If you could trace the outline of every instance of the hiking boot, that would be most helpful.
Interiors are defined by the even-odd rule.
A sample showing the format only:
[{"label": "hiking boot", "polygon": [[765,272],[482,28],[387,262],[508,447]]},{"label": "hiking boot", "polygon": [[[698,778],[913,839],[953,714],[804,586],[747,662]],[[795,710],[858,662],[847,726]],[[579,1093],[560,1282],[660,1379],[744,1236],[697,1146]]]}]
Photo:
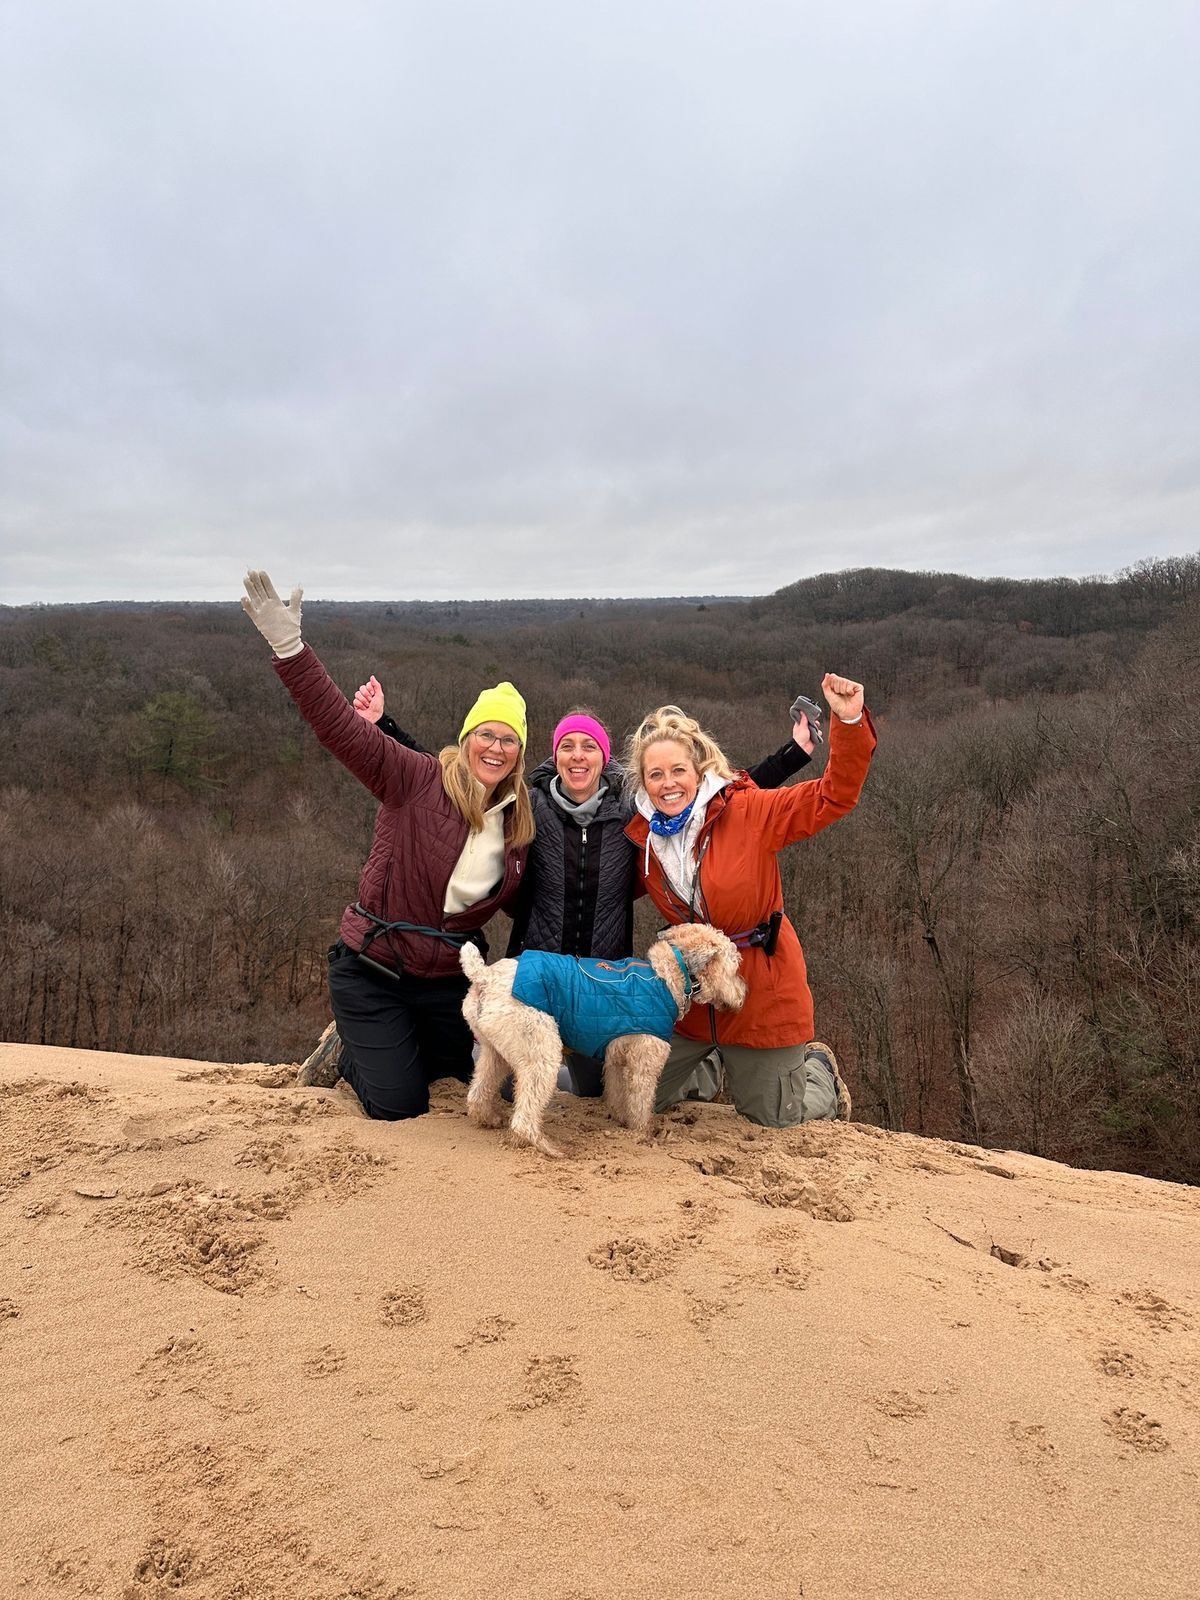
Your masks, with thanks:
[{"label": "hiking boot", "polygon": [[342,1052],[342,1045],[337,1030],[336,1022],[331,1022],[322,1033],[315,1049],[300,1067],[296,1079],[297,1086],[332,1087],[341,1076],[340,1064]]},{"label": "hiking boot", "polygon": [[806,1061],[810,1056],[820,1061],[830,1073],[834,1080],[837,1102],[836,1116],[838,1120],[849,1121],[852,1113],[852,1102],[849,1090],[839,1073],[835,1054],[830,1046],[820,1041],[811,1041],[806,1045],[805,1052]]}]

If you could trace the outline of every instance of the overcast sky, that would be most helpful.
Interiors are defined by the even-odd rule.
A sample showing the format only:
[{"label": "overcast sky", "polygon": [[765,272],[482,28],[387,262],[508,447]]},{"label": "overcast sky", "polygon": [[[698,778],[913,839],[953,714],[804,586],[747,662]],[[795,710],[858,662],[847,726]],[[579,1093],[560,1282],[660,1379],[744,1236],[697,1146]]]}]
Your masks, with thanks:
[{"label": "overcast sky", "polygon": [[3,0],[0,46],[0,602],[236,597],[247,564],[330,598],[765,592],[814,572],[867,564],[1021,576],[1110,572],[1142,558],[1200,549],[1200,7],[1166,0],[844,0],[437,1],[389,0]]}]

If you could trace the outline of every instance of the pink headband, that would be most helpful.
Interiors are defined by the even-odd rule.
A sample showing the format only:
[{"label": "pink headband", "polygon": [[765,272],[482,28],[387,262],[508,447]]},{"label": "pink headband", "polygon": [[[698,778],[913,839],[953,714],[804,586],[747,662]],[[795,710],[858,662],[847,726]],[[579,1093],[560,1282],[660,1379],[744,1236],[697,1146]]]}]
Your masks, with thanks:
[{"label": "pink headband", "polygon": [[582,733],[593,739],[600,746],[606,766],[611,758],[610,738],[604,726],[597,720],[587,715],[575,714],[564,717],[556,726],[552,738],[552,748],[555,754],[562,739],[569,733]]}]

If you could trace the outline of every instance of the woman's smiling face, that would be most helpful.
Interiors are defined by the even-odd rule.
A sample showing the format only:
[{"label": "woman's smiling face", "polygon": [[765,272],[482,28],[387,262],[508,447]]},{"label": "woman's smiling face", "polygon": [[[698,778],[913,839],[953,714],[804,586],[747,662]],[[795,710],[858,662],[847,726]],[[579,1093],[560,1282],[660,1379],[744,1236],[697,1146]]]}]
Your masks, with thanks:
[{"label": "woman's smiling face", "polygon": [[514,730],[506,724],[492,720],[468,732],[466,740],[468,765],[473,777],[482,784],[489,798],[499,783],[515,770],[520,752],[520,741]]},{"label": "woman's smiling face", "polygon": [[597,791],[604,765],[603,751],[595,740],[583,732],[569,732],[561,739],[555,751],[555,762],[562,787],[568,798],[577,803],[590,799]]},{"label": "woman's smiling face", "polygon": [[694,802],[699,786],[699,775],[687,747],[677,740],[660,740],[648,746],[643,754],[642,775],[643,785],[652,804],[663,815],[676,816]]}]

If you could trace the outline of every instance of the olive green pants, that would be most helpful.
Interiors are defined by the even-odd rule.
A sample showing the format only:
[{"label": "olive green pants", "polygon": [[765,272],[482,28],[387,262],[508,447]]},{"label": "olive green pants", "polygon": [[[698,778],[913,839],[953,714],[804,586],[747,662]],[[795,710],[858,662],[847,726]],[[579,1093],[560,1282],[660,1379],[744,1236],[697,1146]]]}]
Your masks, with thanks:
[{"label": "olive green pants", "polygon": [[674,1034],[670,1054],[658,1081],[656,1111],[661,1111],[682,1099],[690,1088],[689,1079],[697,1079],[695,1098],[710,1099],[720,1085],[718,1063],[705,1058],[716,1056],[723,1065],[727,1091],[740,1115],[766,1127],[783,1128],[814,1120],[834,1120],[837,1115],[836,1080],[820,1056],[806,1056],[806,1046],[801,1045],[772,1049],[758,1049],[693,1041]]}]

